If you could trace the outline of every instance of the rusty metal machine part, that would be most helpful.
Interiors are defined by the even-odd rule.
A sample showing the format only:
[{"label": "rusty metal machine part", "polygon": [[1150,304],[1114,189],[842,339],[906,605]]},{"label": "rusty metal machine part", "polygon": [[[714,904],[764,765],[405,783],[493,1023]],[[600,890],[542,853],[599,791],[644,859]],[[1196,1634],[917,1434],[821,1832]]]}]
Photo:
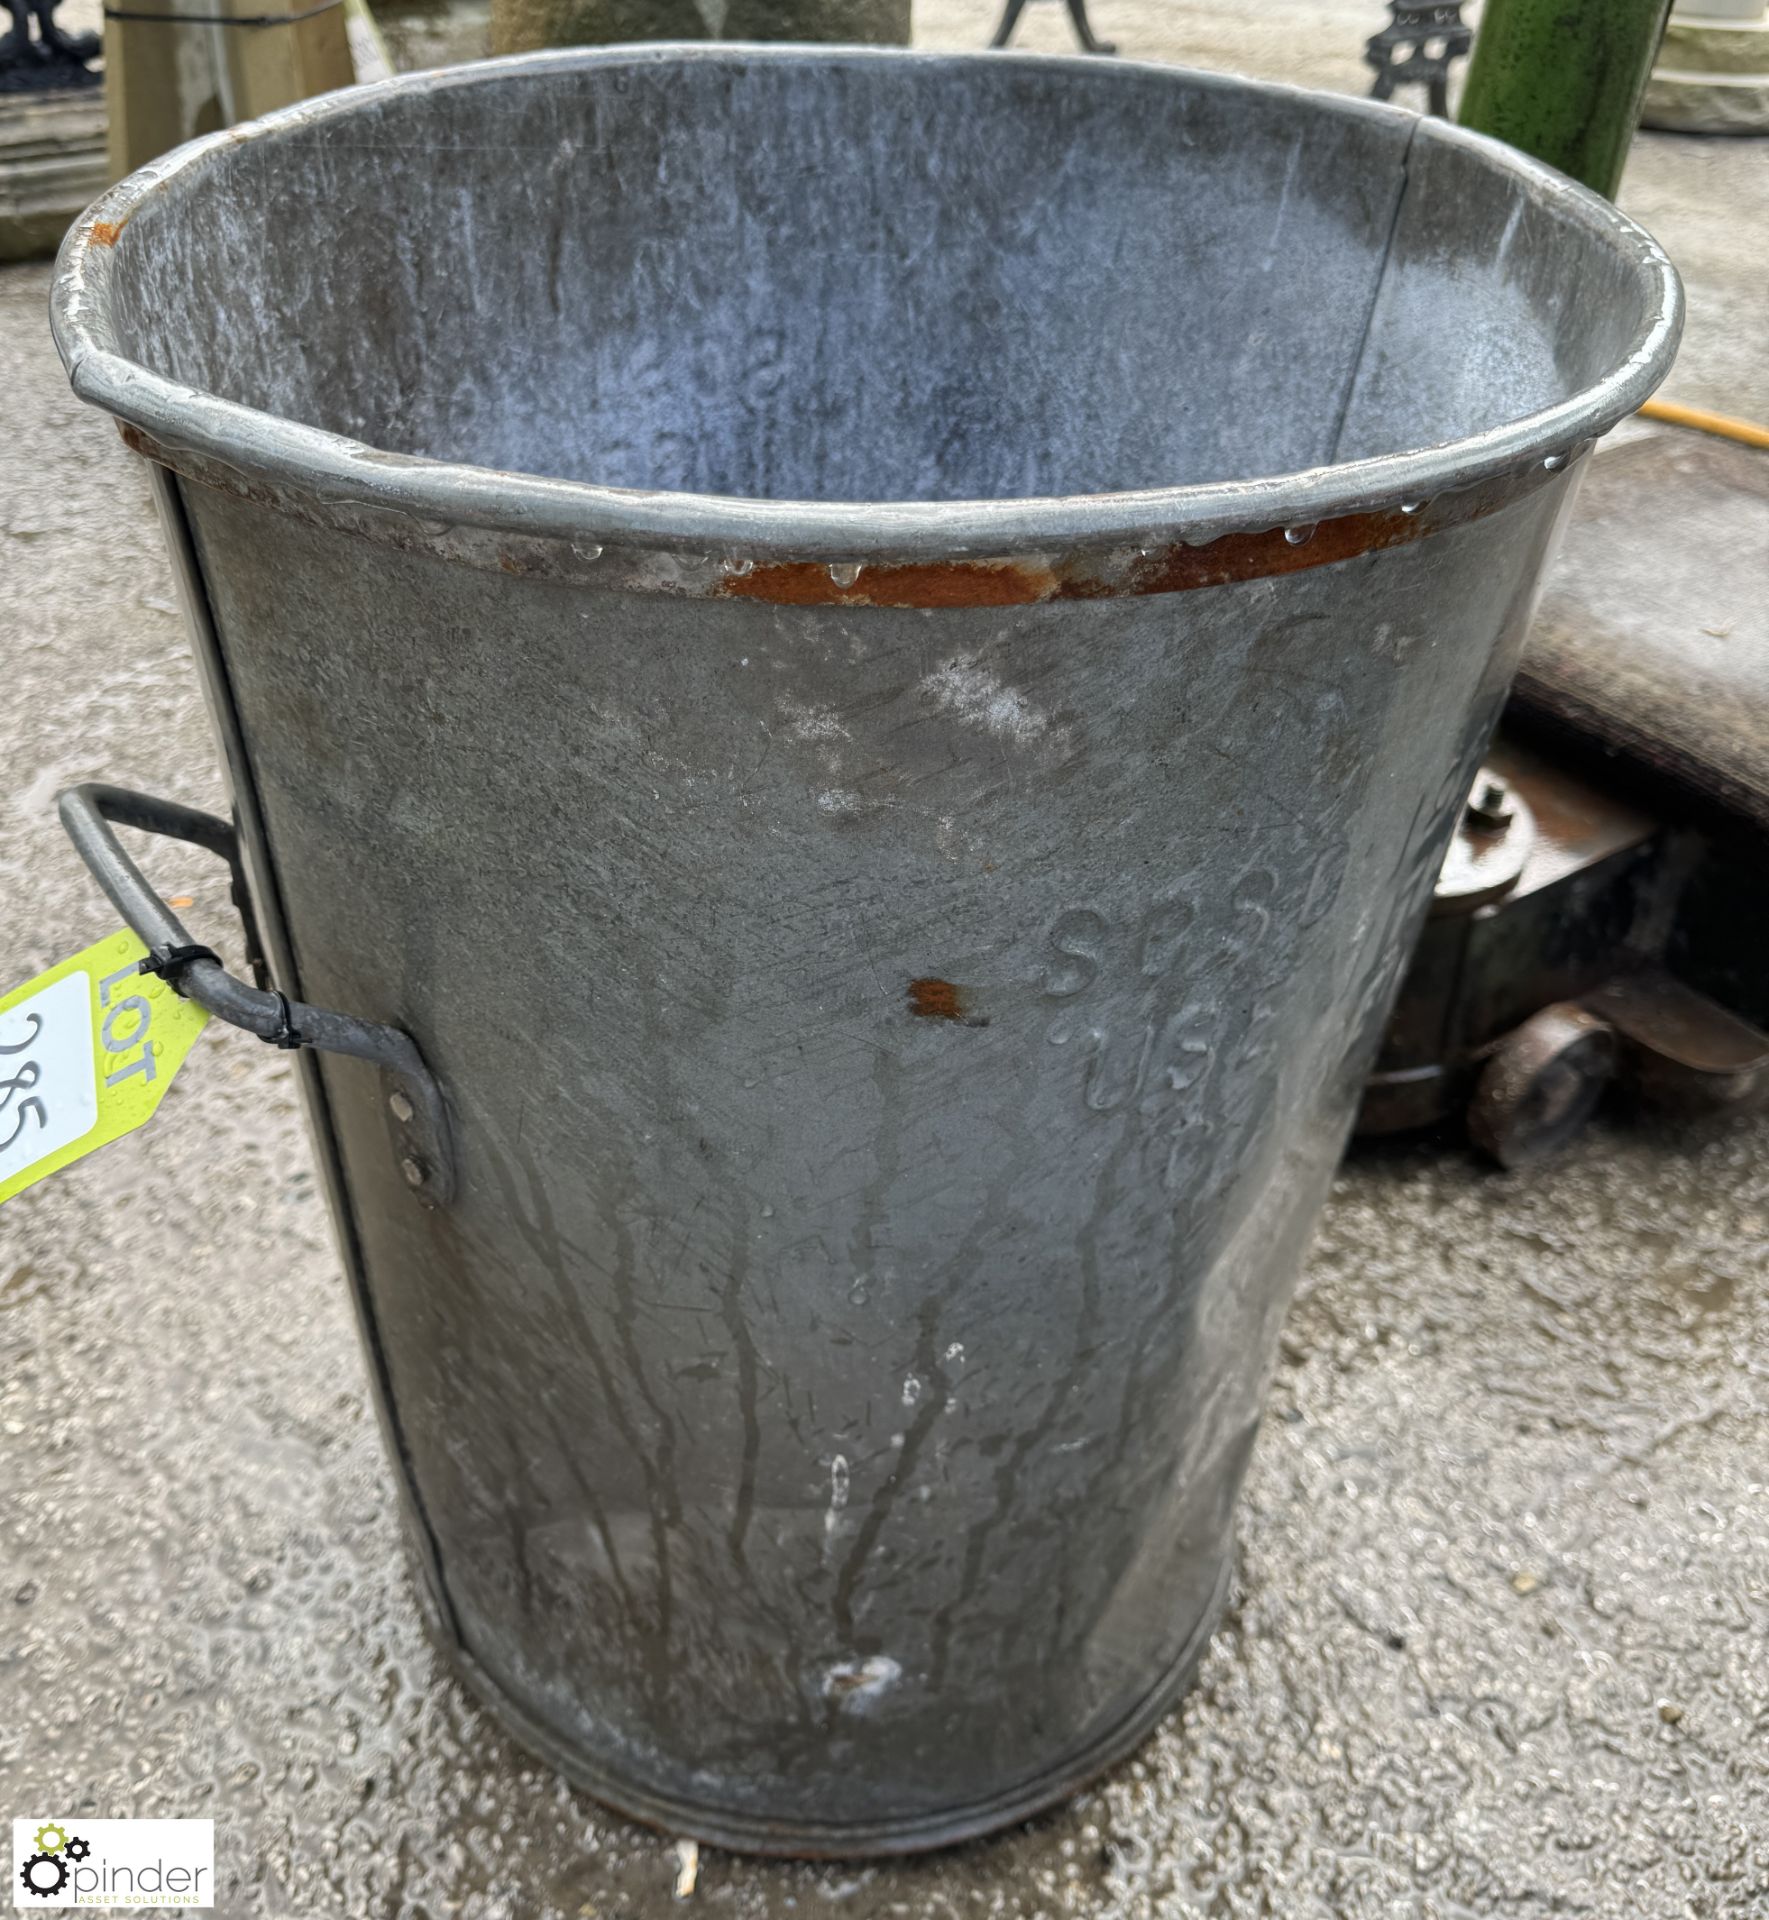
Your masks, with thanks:
[{"label": "rusty metal machine part", "polygon": [[[63,256],[54,321],[72,376],[158,463],[276,987],[411,1037],[449,1099],[456,1181],[449,1205],[414,1205],[372,1071],[335,1055],[297,1055],[439,1637],[500,1718],[595,1794],[678,1832],[768,1852],[847,1853],[935,1847],[1030,1815],[1133,1747],[1187,1683],[1224,1592],[1234,1508],[1287,1295],[1457,815],[1507,686],[1579,452],[1652,389],[1676,343],[1679,295],[1659,250],[1611,209],[1504,149],[1383,106],[1126,63],[717,47],[555,54],[363,88],[183,152],[101,202]],[[1446,315],[1487,350],[1424,386],[1409,375]]]},{"label": "rusty metal machine part", "polygon": [[1473,911],[1514,891],[1522,877],[1537,839],[1534,817],[1521,793],[1491,767],[1483,765],[1476,778],[1436,883],[1431,911],[1432,917]]},{"label": "rusty metal machine part", "polygon": [[[1745,1104],[1762,1094],[1769,1039],[1755,1025],[1665,969],[1666,956],[1675,948],[1688,878],[1705,859],[1697,835],[1672,830],[1647,812],[1615,798],[1514,737],[1502,734],[1474,782],[1359,1114],[1358,1131],[1377,1135],[1435,1124],[1468,1107],[1470,1137],[1507,1166],[1541,1158],[1575,1135],[1612,1077],[1649,1104],[1696,1109]],[[1605,1025],[1604,1044],[1584,1040],[1586,1016]]]},{"label": "rusty metal machine part", "polygon": [[1558,1150],[1582,1128],[1596,1108],[1615,1070],[1615,1032],[1601,1019],[1577,1005],[1560,1002],[1531,1016],[1490,1054],[1480,1072],[1468,1115],[1469,1134],[1475,1143],[1506,1168],[1525,1166]]},{"label": "rusty metal machine part", "polygon": [[1618,1036],[1625,1075],[1644,1099],[1657,1106],[1689,1112],[1753,1106],[1769,1091],[1769,1035],[1710,998],[1657,968],[1615,978],[1585,997],[1585,1007],[1608,1023]]},{"label": "rusty metal machine part", "polygon": [[[1360,1133],[1389,1133],[1435,1124],[1462,1110],[1486,1054],[1537,1010],[1556,1001],[1575,999],[1624,967],[1644,964],[1662,942],[1671,889],[1668,836],[1652,817],[1591,787],[1512,738],[1500,736],[1474,780],[1369,1084],[1357,1123]],[[1505,789],[1502,801],[1483,806],[1495,781]]]}]

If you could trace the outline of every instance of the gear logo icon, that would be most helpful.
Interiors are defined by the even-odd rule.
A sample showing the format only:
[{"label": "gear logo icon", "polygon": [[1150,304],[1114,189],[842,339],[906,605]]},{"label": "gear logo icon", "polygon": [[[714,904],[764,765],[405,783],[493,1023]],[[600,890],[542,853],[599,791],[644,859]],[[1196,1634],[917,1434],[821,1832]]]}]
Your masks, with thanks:
[{"label": "gear logo icon", "polygon": [[68,1864],[57,1852],[39,1851],[26,1859],[21,1870],[21,1879],[27,1891],[41,1898],[52,1898],[62,1891],[68,1879]]},{"label": "gear logo icon", "polygon": [[41,1899],[52,1900],[66,1888],[70,1877],[70,1864],[84,1861],[91,1853],[91,1844],[82,1837],[70,1834],[62,1823],[51,1821],[37,1827],[32,1844],[36,1850],[23,1861],[19,1876],[27,1892]]}]

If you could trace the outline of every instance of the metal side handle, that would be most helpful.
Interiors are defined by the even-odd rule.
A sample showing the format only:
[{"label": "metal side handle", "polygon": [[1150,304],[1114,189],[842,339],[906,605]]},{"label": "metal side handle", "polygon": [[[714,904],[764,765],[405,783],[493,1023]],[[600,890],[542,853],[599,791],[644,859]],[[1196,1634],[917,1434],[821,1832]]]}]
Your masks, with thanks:
[{"label": "metal side handle", "polygon": [[382,1070],[395,1150],[404,1178],[418,1198],[432,1205],[446,1204],[454,1192],[454,1169],[447,1111],[441,1090],[413,1039],[403,1031],[295,1001],[276,989],[253,986],[229,973],[210,949],[193,943],[179,919],[158,896],[116,838],[111,822],[193,843],[226,861],[233,873],[235,902],[246,901],[235,829],[228,821],[163,799],[104,784],[84,784],[59,794],[59,817],[83,860],[127,925],[150,950],[141,968],[164,976],[176,992],[204,1007],[213,1016],[283,1048],[308,1047],[364,1060]]}]

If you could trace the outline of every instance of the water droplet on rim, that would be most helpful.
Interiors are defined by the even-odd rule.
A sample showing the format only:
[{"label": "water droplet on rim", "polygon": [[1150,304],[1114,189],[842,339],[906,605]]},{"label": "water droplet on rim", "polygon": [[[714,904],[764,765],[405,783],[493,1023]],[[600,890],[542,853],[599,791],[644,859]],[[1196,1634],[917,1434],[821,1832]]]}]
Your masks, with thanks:
[{"label": "water droplet on rim", "polygon": [[1555,454],[1546,457],[1542,463],[1545,470],[1552,472],[1557,472],[1565,468],[1568,462],[1568,456],[1564,454]]},{"label": "water droplet on rim", "polygon": [[724,563],[725,571],[728,576],[737,577],[746,576],[753,572],[756,564],[752,558],[733,556],[728,556]]},{"label": "water droplet on rim", "polygon": [[827,569],[828,575],[833,584],[842,589],[853,587],[862,573],[862,563],[844,562],[830,564]]},{"label": "water droplet on rim", "polygon": [[593,563],[601,557],[604,550],[601,545],[593,543],[573,543],[572,552],[578,560],[584,563]]},{"label": "water droplet on rim", "polygon": [[1293,545],[1302,545],[1312,539],[1316,531],[1316,527],[1310,524],[1289,527],[1285,529],[1284,536],[1287,543]]},{"label": "water droplet on rim", "polygon": [[1425,503],[1416,500],[1402,503],[1400,507],[1401,514],[1409,516],[1415,515],[1421,511]]}]

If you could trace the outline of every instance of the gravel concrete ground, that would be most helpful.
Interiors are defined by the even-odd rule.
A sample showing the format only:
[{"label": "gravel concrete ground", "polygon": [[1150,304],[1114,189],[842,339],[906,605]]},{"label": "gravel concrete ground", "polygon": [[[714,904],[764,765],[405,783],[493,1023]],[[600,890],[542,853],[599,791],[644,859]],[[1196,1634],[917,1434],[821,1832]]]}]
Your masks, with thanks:
[{"label": "gravel concrete ground", "polygon": [[[935,1860],[873,1868],[763,1866],[708,1852],[691,1902],[675,1904],[672,1844],[603,1813],[527,1759],[444,1676],[421,1633],[352,1327],[283,1059],[237,1034],[209,1035],[152,1126],[8,1205],[0,1226],[0,1814],[214,1816],[225,1914],[288,1920],[617,1920],[618,1915],[1273,1916],[1405,1920],[1574,1914],[1701,1920],[1769,1913],[1769,1518],[1761,1440],[1769,1407],[1769,1340],[1761,1305],[1769,1243],[1769,1120],[1673,1129],[1604,1124],[1544,1173],[1494,1176],[1444,1146],[1357,1154],[1341,1176],[1285,1335],[1284,1358],[1247,1490],[1238,1592],[1195,1691],[1134,1760],[1058,1815]],[[0,978],[15,983],[115,926],[52,822],[56,788],[99,775],[214,807],[214,758],[142,480],[108,427],[71,400],[46,338],[46,268],[0,271],[11,376],[0,481],[0,629],[9,673],[0,713]],[[1627,200],[1651,218],[1692,281],[1691,342],[1671,387],[1683,397],[1769,415],[1761,278],[1765,145],[1653,137],[1640,143]],[[1360,87],[1354,48],[1376,7],[1099,0],[1098,23],[1126,48]],[[205,938],[229,925],[224,884],[199,855],[160,845],[147,864]],[[927,36],[973,43],[988,22],[949,3],[926,9]],[[1027,41],[1063,45],[1060,9],[1032,8]]]}]

